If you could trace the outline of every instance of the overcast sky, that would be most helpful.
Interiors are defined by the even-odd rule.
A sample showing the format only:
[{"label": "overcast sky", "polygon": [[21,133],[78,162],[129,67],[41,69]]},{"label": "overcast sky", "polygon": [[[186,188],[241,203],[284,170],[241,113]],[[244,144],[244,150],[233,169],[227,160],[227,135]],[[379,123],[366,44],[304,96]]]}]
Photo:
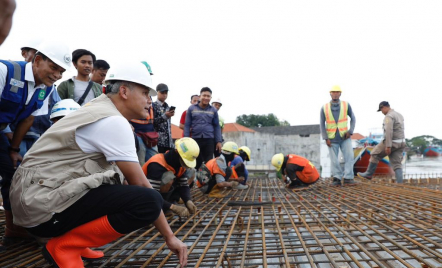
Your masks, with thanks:
[{"label": "overcast sky", "polygon": [[[274,113],[278,118],[286,120],[292,125],[319,124],[320,107],[330,99],[328,91],[334,83],[340,85],[343,91],[341,99],[350,102],[357,119],[355,132],[367,135],[372,128],[382,128],[383,114],[376,112],[379,102],[385,100],[405,118],[407,138],[428,133],[442,139],[441,113],[442,57],[442,1],[251,1],[110,1],[18,0],[10,35],[0,48],[0,58],[20,60],[20,49],[28,39],[39,35],[43,38],[55,38],[67,41],[73,49],[83,48],[92,51],[98,58],[107,60],[110,64],[124,59],[145,60],[152,66],[154,84],[165,83],[170,88],[168,103],[178,108],[172,122],[178,125],[181,114],[188,107],[191,94],[197,94],[203,86],[212,88],[214,98],[220,97],[224,103],[219,114],[228,122],[234,122],[237,115]],[[64,75],[63,81],[77,73],[74,68]]]}]

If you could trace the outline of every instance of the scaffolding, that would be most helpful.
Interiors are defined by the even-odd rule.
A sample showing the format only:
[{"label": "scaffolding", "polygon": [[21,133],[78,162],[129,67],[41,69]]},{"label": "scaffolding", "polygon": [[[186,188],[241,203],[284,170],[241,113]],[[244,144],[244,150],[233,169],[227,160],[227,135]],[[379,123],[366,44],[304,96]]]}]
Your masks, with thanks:
[{"label": "scaffolding", "polygon": [[[438,190],[404,184],[392,184],[387,181],[359,182],[357,186],[329,187],[329,182],[322,180],[304,191],[293,191],[287,188],[278,180],[262,175],[250,179],[251,185],[247,190],[234,191],[225,189],[226,197],[217,199],[209,198],[196,189],[192,189],[193,199],[198,208],[197,214],[188,218],[168,217],[169,223],[176,236],[188,245],[188,267],[334,267],[338,268],[349,267],[442,267],[442,193]],[[126,235],[101,249],[105,252],[105,257],[99,260],[85,262],[85,267],[179,267],[177,258],[167,248],[161,236],[154,227],[150,226]],[[35,242],[17,244],[0,253],[0,267],[49,267],[41,254],[41,250]],[[4,226],[0,225],[0,233]]]}]

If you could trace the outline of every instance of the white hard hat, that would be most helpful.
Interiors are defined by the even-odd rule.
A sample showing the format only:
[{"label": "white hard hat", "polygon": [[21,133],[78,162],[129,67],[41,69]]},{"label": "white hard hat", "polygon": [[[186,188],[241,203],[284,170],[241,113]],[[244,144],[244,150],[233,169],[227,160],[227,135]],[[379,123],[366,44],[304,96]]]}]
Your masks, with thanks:
[{"label": "white hard hat", "polygon": [[34,37],[29,39],[24,42],[22,47],[20,48],[22,49],[27,48],[31,48],[37,50],[39,49],[41,42],[42,44],[42,39],[38,37]]},{"label": "white hard hat", "polygon": [[52,119],[58,117],[64,116],[81,108],[81,106],[76,102],[72,99],[65,99],[56,103],[53,107],[51,111],[50,119]]},{"label": "white hard hat", "polygon": [[220,98],[216,98],[213,102],[212,100],[212,104],[215,103],[220,103],[222,106],[222,102]]},{"label": "white hard hat", "polygon": [[149,96],[156,96],[157,94],[154,89],[150,73],[144,64],[140,62],[126,62],[124,63],[120,63],[112,64],[112,66],[107,72],[105,80],[105,84],[108,85],[110,81],[126,81],[136,83],[145,86],[149,88]]},{"label": "white hard hat", "polygon": [[72,66],[72,52],[69,46],[64,43],[57,40],[47,40],[43,42],[39,45],[38,53],[39,51],[43,54],[56,64],[66,70],[70,69]]}]

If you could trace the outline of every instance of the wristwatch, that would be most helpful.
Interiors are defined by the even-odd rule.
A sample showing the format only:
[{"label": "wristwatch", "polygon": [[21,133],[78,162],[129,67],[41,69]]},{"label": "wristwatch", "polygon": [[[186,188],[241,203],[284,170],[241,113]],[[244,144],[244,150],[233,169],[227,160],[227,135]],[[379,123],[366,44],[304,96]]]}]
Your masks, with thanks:
[{"label": "wristwatch", "polygon": [[18,152],[16,153],[20,152],[20,148],[13,148],[15,147],[8,146],[8,150],[11,151]]}]

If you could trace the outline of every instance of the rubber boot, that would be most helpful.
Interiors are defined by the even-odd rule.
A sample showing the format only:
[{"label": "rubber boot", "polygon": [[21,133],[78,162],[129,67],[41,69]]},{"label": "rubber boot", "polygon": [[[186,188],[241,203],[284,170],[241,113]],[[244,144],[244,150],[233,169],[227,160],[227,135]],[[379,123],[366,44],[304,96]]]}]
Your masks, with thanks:
[{"label": "rubber boot", "polygon": [[359,177],[365,179],[371,180],[374,173],[376,169],[377,166],[378,165],[371,162],[369,162],[369,165],[366,171],[363,173],[358,172],[357,175]]},{"label": "rubber boot", "polygon": [[397,169],[395,171],[396,183],[403,183],[403,172],[402,168]]},{"label": "rubber boot", "polygon": [[25,228],[13,224],[13,215],[11,210],[6,210],[4,211],[5,215],[5,231],[3,239],[3,245],[6,246],[26,240],[32,240],[32,238],[27,232]]},{"label": "rubber boot", "polygon": [[82,257],[86,259],[98,259],[104,257],[104,253],[101,251],[95,251],[89,248],[86,248],[80,253],[81,257]]},{"label": "rubber boot", "polygon": [[73,268],[84,267],[81,257],[81,253],[88,247],[99,247],[115,240],[123,235],[115,231],[109,222],[107,216],[102,217],[75,228],[60,236],[50,239],[46,245],[42,250],[44,258],[56,267],[69,268]]}]

